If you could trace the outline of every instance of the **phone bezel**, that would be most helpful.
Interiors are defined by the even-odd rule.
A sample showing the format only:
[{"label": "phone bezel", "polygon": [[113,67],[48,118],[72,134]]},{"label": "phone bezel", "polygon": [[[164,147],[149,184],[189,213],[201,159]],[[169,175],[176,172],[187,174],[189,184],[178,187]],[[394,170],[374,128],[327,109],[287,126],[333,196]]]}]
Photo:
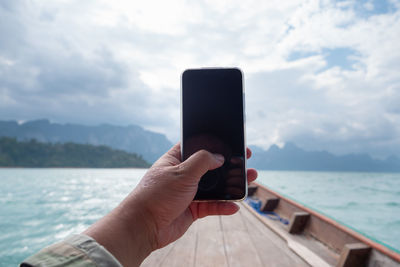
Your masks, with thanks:
[{"label": "phone bezel", "polygon": [[244,171],[245,179],[245,193],[242,199],[232,199],[228,200],[220,199],[209,199],[202,200],[194,199],[193,202],[216,202],[214,201],[223,202],[238,202],[242,201],[247,198],[248,192],[247,166],[247,155],[246,132],[246,115],[245,110],[246,112],[245,103],[245,84],[244,73],[240,68],[236,67],[204,67],[202,68],[192,68],[186,69],[181,73],[180,80],[180,128],[181,132],[180,136],[181,160],[182,162],[183,156],[183,98],[183,77],[184,73],[188,71],[211,70],[216,70],[220,69],[222,70],[231,69],[235,70],[240,71],[242,80],[242,84],[243,118],[242,117],[243,125],[243,133],[244,141],[243,139],[244,147],[244,165],[245,173]]}]

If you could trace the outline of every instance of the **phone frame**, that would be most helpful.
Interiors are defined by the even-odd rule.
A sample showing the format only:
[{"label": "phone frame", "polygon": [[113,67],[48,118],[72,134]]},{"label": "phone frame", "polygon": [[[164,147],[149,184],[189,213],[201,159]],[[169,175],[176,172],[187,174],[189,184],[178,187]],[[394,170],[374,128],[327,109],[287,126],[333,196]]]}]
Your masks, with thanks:
[{"label": "phone frame", "polygon": [[246,124],[245,91],[245,84],[244,73],[240,68],[236,67],[202,67],[200,68],[190,68],[186,69],[181,73],[180,78],[180,120],[181,136],[180,140],[181,156],[181,163],[183,158],[183,100],[183,75],[186,71],[197,70],[205,70],[228,69],[234,69],[240,71],[242,79],[242,84],[243,118],[243,133],[244,141],[243,139],[244,147],[244,165],[245,173],[244,171],[245,181],[245,193],[242,199],[225,200],[223,199],[211,200],[213,199],[207,200],[198,200],[193,199],[194,202],[240,202],[246,199],[248,195],[248,190],[247,167],[247,157],[246,128]]}]

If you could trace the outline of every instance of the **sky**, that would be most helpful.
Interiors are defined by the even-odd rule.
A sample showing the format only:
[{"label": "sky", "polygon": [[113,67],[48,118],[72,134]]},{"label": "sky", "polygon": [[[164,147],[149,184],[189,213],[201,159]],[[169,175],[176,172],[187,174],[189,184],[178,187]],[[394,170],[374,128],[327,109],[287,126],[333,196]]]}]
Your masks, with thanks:
[{"label": "sky", "polygon": [[172,0],[167,1],[97,0],[1,0],[0,5],[0,120],[15,120],[22,121],[45,118],[53,122],[94,125],[104,123],[119,125],[135,124],[165,134],[173,143],[180,139],[180,75],[186,68],[207,67],[240,67],[245,74],[247,126],[247,143],[267,149],[272,143],[282,146],[288,141],[308,150],[327,150],[335,154],[364,153],[380,158],[394,154],[400,157],[400,0],[335,1],[275,0],[264,1],[222,0],[218,1]]}]

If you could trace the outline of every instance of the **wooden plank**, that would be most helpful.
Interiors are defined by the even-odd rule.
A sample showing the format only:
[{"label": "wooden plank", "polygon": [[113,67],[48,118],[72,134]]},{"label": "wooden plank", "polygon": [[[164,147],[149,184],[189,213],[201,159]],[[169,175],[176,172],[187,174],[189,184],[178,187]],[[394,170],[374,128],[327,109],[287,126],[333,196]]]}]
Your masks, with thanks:
[{"label": "wooden plank", "polygon": [[194,266],[195,248],[196,244],[197,226],[195,222],[189,229],[181,238],[174,242],[175,244],[171,250],[161,263],[159,266],[163,266],[170,267],[168,266],[181,267],[187,267]]},{"label": "wooden plank", "polygon": [[399,267],[400,265],[400,261],[397,261],[391,258],[377,250],[373,249],[372,248],[369,258],[368,263],[368,267],[384,266],[387,267]]},{"label": "wooden plank", "polygon": [[327,246],[331,248],[340,254],[342,249],[346,244],[351,243],[361,242],[353,236],[342,230],[343,226],[338,227],[340,224],[336,222],[335,224],[329,222],[315,216],[311,214],[312,218],[309,222],[306,230],[305,231],[306,234],[309,234],[314,237]]},{"label": "wooden plank", "polygon": [[262,209],[263,212],[269,212],[274,211],[277,206],[278,206],[279,202],[279,198],[267,198],[264,207]]},{"label": "wooden plank", "polygon": [[228,264],[224,249],[224,242],[223,235],[221,227],[221,220],[220,216],[212,216],[199,220],[195,223],[197,224],[197,240],[196,249],[195,262],[194,266],[202,267],[206,267],[221,266],[221,267],[228,266]]},{"label": "wooden plank", "polygon": [[244,266],[263,266],[262,262],[254,245],[249,235],[248,229],[246,227],[243,222],[242,216],[242,211],[238,210],[240,211],[234,215],[228,216],[221,216],[221,220],[226,254],[228,261],[229,267]]},{"label": "wooden plank", "polygon": [[[327,264],[306,247],[298,242],[293,237],[301,237],[291,235],[285,230],[284,226],[276,222],[270,221],[264,218],[258,218],[260,215],[251,210],[246,204],[239,204],[242,208],[236,215],[230,216],[209,217],[200,220],[193,224],[182,238],[164,248],[154,252],[151,256],[146,259],[142,266],[194,266],[198,267],[207,266],[227,266],[231,267],[238,266],[306,266],[309,264],[315,266],[327,266]],[[303,261],[303,257],[308,258]]]},{"label": "wooden plank", "polygon": [[291,235],[291,239],[299,243],[308,249],[316,254],[327,263],[332,266],[336,266],[337,263],[340,255],[338,254],[333,250],[329,248],[321,242],[309,235],[306,235],[302,234],[300,235]]},{"label": "wooden plank", "polygon": [[305,261],[312,266],[317,266],[321,267],[328,266],[332,266],[328,263],[318,255],[306,247],[295,240],[288,232],[284,230],[284,228],[271,221],[270,221],[263,217],[246,204],[243,204],[246,208],[264,224],[286,241],[290,249],[301,257]]},{"label": "wooden plank", "polygon": [[279,266],[286,267],[296,266],[301,267],[309,266],[303,259],[296,254],[292,252],[289,248],[285,240],[281,238],[274,232],[262,223],[242,205],[241,209],[245,218],[244,222],[246,226],[249,230],[250,236],[257,250],[262,262],[262,266],[281,267]]},{"label": "wooden plank", "polygon": [[372,248],[363,243],[354,243],[352,244],[346,244],[343,250],[342,251],[340,259],[337,265],[339,267],[356,267],[360,266],[360,267],[368,265],[367,264],[368,256],[369,256],[371,249]]},{"label": "wooden plank", "polygon": [[252,196],[256,193],[257,189],[257,187],[255,186],[249,186],[248,189],[248,195],[249,197]]},{"label": "wooden plank", "polygon": [[147,257],[141,265],[141,267],[148,267],[157,266],[161,266],[162,263],[169,254],[175,245],[176,243],[174,242],[163,248],[157,250],[151,253],[151,255]]},{"label": "wooden plank", "polygon": [[306,225],[310,218],[310,214],[306,212],[296,212],[291,215],[290,223],[288,228],[288,232],[292,234],[298,234],[302,233]]}]

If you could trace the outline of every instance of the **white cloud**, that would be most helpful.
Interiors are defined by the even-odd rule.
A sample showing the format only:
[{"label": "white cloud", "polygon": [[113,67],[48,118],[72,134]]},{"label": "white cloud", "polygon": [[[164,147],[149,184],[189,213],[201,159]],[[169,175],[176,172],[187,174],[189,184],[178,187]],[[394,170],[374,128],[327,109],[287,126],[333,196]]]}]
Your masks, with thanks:
[{"label": "white cloud", "polygon": [[[400,151],[400,111],[397,104],[400,99],[400,50],[396,47],[400,41],[400,22],[399,1],[392,1],[393,11],[385,14],[373,14],[374,5],[368,1],[364,6],[356,1],[185,1],[78,1],[4,1],[0,6],[0,119],[31,119],[39,117],[48,117],[55,121],[90,123],[110,122],[120,124],[137,123],[149,129],[162,131],[173,141],[179,140],[179,80],[181,72],[186,68],[202,66],[239,66],[245,71],[248,121],[248,143],[267,147],[273,143],[295,142],[307,148],[326,149],[339,153],[353,152],[370,152],[380,156]],[[330,65],[324,51],[347,47],[357,53],[352,56],[350,69]],[[289,59],[294,52],[304,56],[296,59]],[[360,8],[369,11],[368,15],[359,13]]]}]

